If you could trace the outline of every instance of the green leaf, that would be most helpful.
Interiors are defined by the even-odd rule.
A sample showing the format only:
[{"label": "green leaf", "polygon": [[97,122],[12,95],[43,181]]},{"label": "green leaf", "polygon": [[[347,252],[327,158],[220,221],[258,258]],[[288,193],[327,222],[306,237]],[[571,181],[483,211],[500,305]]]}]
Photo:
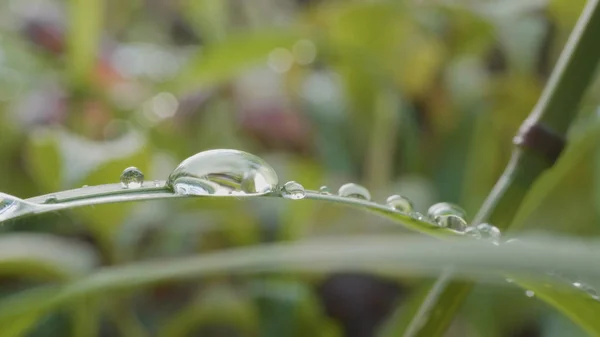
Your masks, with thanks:
[{"label": "green leaf", "polygon": [[173,81],[177,92],[188,91],[203,86],[215,85],[227,81],[254,66],[266,65],[269,53],[276,48],[285,48],[290,49],[300,37],[298,33],[282,30],[270,30],[261,32],[243,33],[231,36],[224,40],[215,44],[207,46],[192,59],[186,69],[182,70],[181,75]]},{"label": "green leaf", "polygon": [[67,63],[71,77],[75,82],[84,83],[91,78],[91,74],[98,58],[98,46],[102,31],[104,12],[104,1],[100,0],[71,0],[68,2],[69,24],[69,28],[67,36]]}]

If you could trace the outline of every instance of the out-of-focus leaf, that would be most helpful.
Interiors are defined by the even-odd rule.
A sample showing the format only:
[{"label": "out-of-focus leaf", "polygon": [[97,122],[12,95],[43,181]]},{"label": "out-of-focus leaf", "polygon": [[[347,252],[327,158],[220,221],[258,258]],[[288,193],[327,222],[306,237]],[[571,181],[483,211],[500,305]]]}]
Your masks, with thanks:
[{"label": "out-of-focus leaf", "polygon": [[193,24],[202,35],[202,37],[210,41],[217,41],[223,38],[228,20],[227,16],[230,3],[225,1],[217,0],[190,0],[184,2],[185,9],[184,14],[188,18],[190,23]]},{"label": "out-of-focus leaf", "polygon": [[548,11],[553,19],[560,24],[561,28],[569,30],[574,26],[582,12],[582,8],[583,9],[587,1],[585,0],[550,0],[548,7]]},{"label": "out-of-focus leaf", "polygon": [[27,166],[32,178],[39,186],[43,188],[45,192],[58,191],[63,187],[61,183],[61,172],[63,165],[57,140],[53,132],[46,130],[39,130],[32,134],[27,145],[26,159],[28,164]]},{"label": "out-of-focus leaf", "polygon": [[256,335],[258,328],[257,324],[256,309],[249,301],[242,298],[229,287],[221,285],[204,289],[198,300],[193,304],[177,313],[177,314],[164,324],[157,336],[172,337],[182,337],[187,336],[192,333],[199,333],[204,328],[222,328],[232,334],[231,328],[245,336],[251,336]]},{"label": "out-of-focus leaf", "polygon": [[193,57],[187,68],[182,70],[181,75],[174,80],[173,84],[178,92],[188,91],[203,86],[218,84],[228,80],[253,66],[266,65],[269,53],[276,48],[285,48],[290,49],[295,42],[301,38],[299,34],[289,30],[269,31],[240,34],[230,37],[218,43],[207,46]]},{"label": "out-of-focus leaf", "polygon": [[101,35],[104,16],[104,1],[100,0],[69,0],[68,4],[69,20],[69,27],[67,37],[67,65],[73,80],[77,83],[84,83],[92,77],[91,73],[95,65],[98,58],[98,49]]},{"label": "out-of-focus leaf", "polygon": [[600,127],[597,121],[592,120],[592,125],[584,135],[571,137],[570,144],[566,148],[554,167],[537,180],[525,198],[513,222],[511,229],[532,229],[558,231],[574,235],[596,234],[600,232],[600,228],[597,224],[598,214],[594,207],[595,193],[595,158],[600,140]]},{"label": "out-of-focus leaf", "polygon": [[26,233],[18,234],[3,234],[0,238],[0,274],[6,274],[23,276],[27,275],[44,279],[66,279],[88,273],[98,264],[98,257],[91,247],[85,244],[68,240],[48,234],[40,234]]},{"label": "out-of-focus leaf", "polygon": [[[95,251],[86,244],[76,242],[47,234],[31,234],[5,234],[0,237],[0,275],[7,275],[23,277],[32,277],[43,280],[63,281],[80,276],[89,272],[98,265],[99,260]],[[1,335],[9,337],[18,337],[23,336],[34,328],[37,322],[44,316],[46,312],[35,312],[22,316],[3,325]],[[82,311],[77,317],[81,318],[86,311]],[[29,305],[36,305],[34,301]],[[77,322],[75,326],[80,326]]]}]

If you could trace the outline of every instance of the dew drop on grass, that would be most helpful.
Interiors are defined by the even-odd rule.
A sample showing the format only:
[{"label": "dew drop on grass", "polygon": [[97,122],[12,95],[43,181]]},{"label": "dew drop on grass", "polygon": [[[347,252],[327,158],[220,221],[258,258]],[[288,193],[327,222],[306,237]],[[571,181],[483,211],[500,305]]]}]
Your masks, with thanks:
[{"label": "dew drop on grass", "polygon": [[127,167],[122,173],[120,177],[121,186],[126,189],[129,188],[138,188],[142,186],[144,181],[144,175],[138,168],[134,167]]},{"label": "dew drop on grass", "polygon": [[414,212],[411,214],[412,218],[413,218],[417,220],[423,221],[425,220],[425,216],[419,212]]},{"label": "dew drop on grass", "polygon": [[400,211],[404,213],[412,213],[414,208],[413,204],[412,203],[408,198],[398,195],[392,195],[386,199],[386,204],[391,208]]},{"label": "dew drop on grass", "polygon": [[369,190],[364,187],[358,184],[352,183],[348,183],[341,186],[338,191],[339,196],[352,198],[363,199],[369,201],[371,200],[371,196]]},{"label": "dew drop on grass", "polygon": [[526,290],[525,293],[526,296],[531,298],[535,296],[535,292],[531,290]]},{"label": "dew drop on grass", "polygon": [[50,195],[46,197],[44,201],[45,204],[52,204],[58,202],[58,200],[56,196],[54,195]]},{"label": "dew drop on grass", "polygon": [[470,226],[465,229],[464,234],[471,237],[478,239],[480,239],[482,238],[482,234],[481,233],[477,228],[473,226]]},{"label": "dew drop on grass", "polygon": [[465,220],[466,214],[464,210],[458,206],[450,203],[445,202],[441,202],[433,205],[428,209],[428,214],[429,218],[433,220],[438,226],[462,232],[466,230],[467,226],[467,222]]},{"label": "dew drop on grass", "polygon": [[501,238],[501,234],[500,230],[496,227],[490,224],[486,223],[482,223],[478,225],[477,224],[477,228],[481,234],[482,239],[488,240],[496,244],[498,244]]},{"label": "dew drop on grass", "polygon": [[306,193],[304,187],[300,184],[294,181],[290,181],[286,183],[285,183],[281,190],[281,193],[284,198],[296,200],[305,198]]},{"label": "dew drop on grass", "polygon": [[154,181],[154,186],[156,187],[160,187],[160,182],[157,180]]},{"label": "dew drop on grass", "polygon": [[323,195],[331,195],[331,191],[330,191],[329,187],[325,186],[321,186],[319,189],[319,193]]},{"label": "dew drop on grass", "polygon": [[217,196],[230,195],[262,195],[272,192],[277,188],[278,178],[273,168],[262,159],[252,154],[243,151],[224,149],[216,149],[201,152],[182,161],[169,176],[166,185],[172,189],[176,194],[187,195],[213,195]]}]

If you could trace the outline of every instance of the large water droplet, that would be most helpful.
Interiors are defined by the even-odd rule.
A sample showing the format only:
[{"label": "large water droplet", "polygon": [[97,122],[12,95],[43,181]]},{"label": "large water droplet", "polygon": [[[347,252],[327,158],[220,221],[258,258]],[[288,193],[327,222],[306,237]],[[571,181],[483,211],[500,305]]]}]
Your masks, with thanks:
[{"label": "large water droplet", "polygon": [[122,173],[120,177],[121,186],[124,188],[137,188],[141,187],[144,181],[144,175],[138,168],[134,167],[127,167]]},{"label": "large water droplet", "polygon": [[273,168],[262,159],[252,154],[243,151],[224,149],[219,149],[201,152],[184,160],[171,174],[167,181],[167,186],[173,189],[175,193],[186,195],[261,195],[269,193],[276,189],[278,182],[278,178]]},{"label": "large water droplet", "polygon": [[398,195],[392,195],[386,199],[386,203],[389,207],[402,212],[405,213],[409,213],[413,212],[414,207],[412,203],[408,198]]},{"label": "large water droplet", "polygon": [[25,201],[21,199],[4,193],[0,193],[0,222],[14,217],[20,215],[18,214],[26,213],[34,207],[34,205]]},{"label": "large water droplet", "polygon": [[477,224],[477,228],[481,234],[482,238],[483,239],[488,240],[492,242],[498,244],[501,238],[501,234],[500,230],[496,227],[490,224],[486,223],[482,223],[478,225]]},{"label": "large water droplet", "polygon": [[289,199],[293,199],[296,200],[304,198],[306,194],[304,187],[300,184],[294,181],[290,181],[286,183],[285,183],[281,190],[282,196]]},{"label": "large water droplet", "polygon": [[352,183],[348,183],[341,186],[338,191],[338,195],[344,197],[357,198],[359,199],[370,200],[371,198],[370,192],[364,187],[358,184]]},{"label": "large water droplet", "polygon": [[433,205],[428,209],[428,214],[429,218],[433,220],[437,224],[441,227],[449,228],[458,231],[462,232],[466,230],[467,224],[465,220],[466,214],[464,210],[456,205],[449,203],[445,202],[441,202]]}]

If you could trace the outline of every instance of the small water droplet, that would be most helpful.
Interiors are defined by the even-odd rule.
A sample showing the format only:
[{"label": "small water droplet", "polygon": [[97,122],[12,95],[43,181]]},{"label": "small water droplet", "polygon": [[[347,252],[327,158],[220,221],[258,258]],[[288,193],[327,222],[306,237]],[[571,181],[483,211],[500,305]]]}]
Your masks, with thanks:
[{"label": "small water droplet", "polygon": [[514,281],[512,279],[508,278],[506,278],[506,281],[509,283],[513,283]]},{"label": "small water droplet", "polygon": [[134,167],[127,167],[122,173],[120,177],[121,186],[124,188],[137,188],[142,186],[144,181],[144,175],[138,168]]},{"label": "small water droplet", "polygon": [[306,194],[304,187],[300,184],[294,181],[290,181],[286,183],[285,183],[281,190],[282,194],[283,197],[296,200],[304,198]]},{"label": "small water droplet", "polygon": [[157,180],[154,181],[154,186],[156,187],[160,187],[160,182]]},{"label": "small water droplet", "polygon": [[325,186],[321,186],[319,189],[319,193],[325,195],[331,195],[331,191],[330,191],[329,187]]},{"label": "small water droplet", "polygon": [[262,195],[272,192],[277,188],[278,178],[273,168],[260,158],[252,154],[243,151],[224,149],[217,149],[201,152],[184,160],[171,174],[168,179],[166,185],[173,189],[175,193],[185,195]]},{"label": "small water droplet", "polygon": [[348,183],[341,186],[338,191],[338,195],[344,197],[354,198],[367,200],[367,201],[371,200],[371,196],[369,190],[364,187],[358,184],[352,183]]},{"label": "small water droplet", "polygon": [[488,240],[496,244],[499,243],[499,242],[501,238],[501,234],[500,230],[496,227],[490,224],[486,223],[482,223],[478,225],[477,224],[477,228],[481,234],[482,238],[483,239]]},{"label": "small water droplet", "polygon": [[438,226],[452,229],[456,231],[463,231],[467,229],[467,224],[465,220],[466,214],[464,210],[458,206],[450,203],[445,202],[441,202],[433,205],[428,209],[428,217],[435,222]]},{"label": "small water droplet", "polygon": [[83,185],[82,188],[86,188],[90,186],[88,185]]},{"label": "small water droplet", "polygon": [[424,221],[425,220],[425,216],[422,213],[418,212],[413,212],[411,215],[412,218],[420,221]]},{"label": "small water droplet", "polygon": [[482,237],[481,233],[480,232],[477,228],[473,226],[470,226],[466,228],[464,232],[465,234],[466,235],[477,239],[481,239]]},{"label": "small water droplet", "polygon": [[398,195],[392,195],[386,199],[386,204],[391,208],[400,211],[404,213],[409,213],[413,212],[414,207],[412,203],[408,198]]},{"label": "small water droplet", "polygon": [[46,197],[44,201],[45,204],[50,204],[58,202],[58,200],[56,196],[54,195],[50,195]]},{"label": "small water droplet", "polygon": [[525,294],[526,296],[531,298],[535,296],[535,292],[531,290],[526,290]]}]

